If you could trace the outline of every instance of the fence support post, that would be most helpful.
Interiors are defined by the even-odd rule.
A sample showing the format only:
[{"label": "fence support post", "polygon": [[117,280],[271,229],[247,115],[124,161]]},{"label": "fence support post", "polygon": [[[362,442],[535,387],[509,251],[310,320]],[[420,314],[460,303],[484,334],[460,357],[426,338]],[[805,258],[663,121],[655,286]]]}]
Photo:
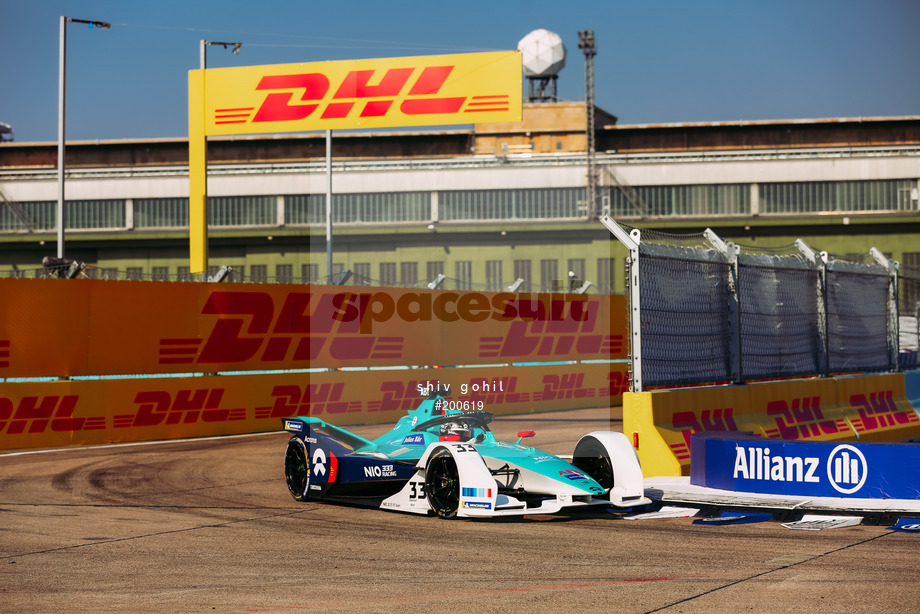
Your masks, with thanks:
[{"label": "fence support post", "polygon": [[630,350],[629,354],[631,374],[630,387],[630,392],[642,392],[641,331],[641,321],[639,283],[639,245],[641,241],[641,234],[638,228],[628,233],[613,220],[610,216],[605,214],[600,221],[629,251],[626,286],[629,298],[629,310]]}]

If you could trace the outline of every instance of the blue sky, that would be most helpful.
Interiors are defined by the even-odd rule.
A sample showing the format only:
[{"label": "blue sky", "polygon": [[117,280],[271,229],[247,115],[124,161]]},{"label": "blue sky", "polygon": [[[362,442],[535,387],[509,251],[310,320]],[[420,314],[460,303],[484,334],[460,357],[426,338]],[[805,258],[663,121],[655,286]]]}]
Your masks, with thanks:
[{"label": "blue sky", "polygon": [[559,78],[559,97],[574,101],[584,101],[584,59],[577,46],[578,30],[593,29],[597,40],[595,104],[620,118],[620,124],[919,115],[920,111],[920,0],[648,0],[616,1],[472,0],[456,3],[407,0],[318,2],[303,0],[265,1],[159,0],[147,3],[128,0],[0,0],[0,122],[13,124],[18,143],[57,140],[59,16],[112,22],[110,31],[68,25],[67,62],[67,140],[187,137],[187,71],[198,67],[200,39],[244,42],[239,56],[214,46],[208,49],[208,68],[250,65],[516,49],[519,39],[540,26],[561,35],[569,54]]}]

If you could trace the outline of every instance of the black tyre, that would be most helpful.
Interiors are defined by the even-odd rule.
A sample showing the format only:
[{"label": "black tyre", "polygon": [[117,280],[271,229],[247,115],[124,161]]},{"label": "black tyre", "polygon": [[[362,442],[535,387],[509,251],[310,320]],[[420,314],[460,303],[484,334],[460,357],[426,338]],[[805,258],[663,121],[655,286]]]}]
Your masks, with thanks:
[{"label": "black tyre", "polygon": [[306,447],[303,441],[295,436],[290,439],[286,448],[284,464],[286,483],[293,498],[298,501],[306,501],[310,472],[307,457]]},{"label": "black tyre", "polygon": [[428,461],[426,468],[425,490],[430,506],[440,518],[450,519],[456,517],[460,501],[460,482],[456,463],[450,452],[445,449],[440,449],[432,455]]},{"label": "black tyre", "polygon": [[573,464],[600,484],[608,492],[615,485],[614,472],[611,460],[607,451],[604,446],[594,439],[587,439],[577,444],[573,457]]}]

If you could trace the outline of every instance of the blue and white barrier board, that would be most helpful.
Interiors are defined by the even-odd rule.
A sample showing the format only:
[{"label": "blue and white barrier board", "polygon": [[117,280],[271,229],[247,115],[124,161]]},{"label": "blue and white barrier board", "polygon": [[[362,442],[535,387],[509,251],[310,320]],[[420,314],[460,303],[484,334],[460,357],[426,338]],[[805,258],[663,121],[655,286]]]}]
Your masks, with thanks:
[{"label": "blue and white barrier board", "polygon": [[920,444],[813,442],[803,442],[771,439],[740,433],[707,432],[691,435],[691,485],[732,491],[769,494],[870,499],[920,499]]}]

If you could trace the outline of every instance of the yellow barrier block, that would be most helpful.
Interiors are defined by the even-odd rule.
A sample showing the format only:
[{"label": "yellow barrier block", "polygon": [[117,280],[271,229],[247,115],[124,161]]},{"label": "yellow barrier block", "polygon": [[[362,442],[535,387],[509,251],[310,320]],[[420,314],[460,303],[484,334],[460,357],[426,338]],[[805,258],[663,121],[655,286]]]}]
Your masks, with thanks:
[{"label": "yellow barrier block", "polygon": [[849,441],[855,439],[855,432],[838,402],[836,385],[833,379],[820,379],[816,378],[757,383],[749,385],[749,402],[747,411],[757,423],[758,428],[747,427],[743,430],[751,430],[766,437],[791,440],[828,441]]},{"label": "yellow barrier block", "polygon": [[707,431],[736,431],[745,429],[738,426],[737,420],[748,404],[747,388],[743,386],[725,386],[660,390],[638,393],[623,393],[624,432],[635,444],[638,439],[637,450],[644,475],[690,475],[690,437],[694,432]]},{"label": "yellow barrier block", "polygon": [[862,442],[895,442],[920,437],[920,419],[906,396],[904,375],[900,373],[883,374],[834,378],[839,402]]}]

